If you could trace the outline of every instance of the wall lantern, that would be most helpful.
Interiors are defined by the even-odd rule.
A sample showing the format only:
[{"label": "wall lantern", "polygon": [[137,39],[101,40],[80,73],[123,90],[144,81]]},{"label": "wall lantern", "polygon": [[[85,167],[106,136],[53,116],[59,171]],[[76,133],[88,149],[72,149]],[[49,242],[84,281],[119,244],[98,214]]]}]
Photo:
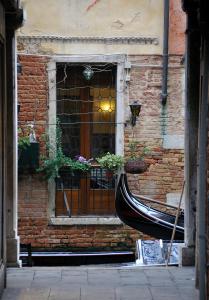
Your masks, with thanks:
[{"label": "wall lantern", "polygon": [[20,109],[20,103],[17,103],[17,111],[19,115]]},{"label": "wall lantern", "polygon": [[141,104],[137,102],[139,101],[134,101],[133,103],[128,106],[130,106],[131,114],[131,123],[132,127],[135,126],[136,122],[136,118],[138,117],[141,110]]},{"label": "wall lantern", "polygon": [[91,67],[92,66],[87,65],[86,67],[85,65],[85,68],[83,72],[83,74],[84,78],[88,81],[91,80],[92,76],[93,78],[94,72]]},{"label": "wall lantern", "polygon": [[17,62],[17,74],[21,74],[22,72],[22,66],[20,62]]}]

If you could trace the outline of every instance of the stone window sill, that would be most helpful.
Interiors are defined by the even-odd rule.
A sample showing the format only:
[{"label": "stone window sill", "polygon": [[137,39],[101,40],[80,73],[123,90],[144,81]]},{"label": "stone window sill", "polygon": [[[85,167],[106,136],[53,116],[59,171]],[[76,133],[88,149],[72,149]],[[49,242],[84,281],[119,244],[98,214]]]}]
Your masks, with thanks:
[{"label": "stone window sill", "polygon": [[60,225],[62,226],[67,225],[65,226],[74,225],[121,225],[123,224],[119,218],[115,217],[74,217],[70,218],[66,217],[52,217],[50,220],[50,225]]}]

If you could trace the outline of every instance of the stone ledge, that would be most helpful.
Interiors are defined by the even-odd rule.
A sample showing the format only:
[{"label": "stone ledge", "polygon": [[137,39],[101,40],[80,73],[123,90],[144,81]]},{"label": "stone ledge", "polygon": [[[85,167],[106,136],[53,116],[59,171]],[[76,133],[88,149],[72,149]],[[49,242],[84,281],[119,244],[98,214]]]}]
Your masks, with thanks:
[{"label": "stone ledge", "polygon": [[123,224],[121,220],[119,218],[115,217],[74,217],[70,218],[66,217],[58,217],[56,218],[51,218],[49,224],[52,225],[62,225],[60,226],[67,225],[65,226],[74,225],[121,225]]},{"label": "stone ledge", "polygon": [[[178,207],[181,195],[182,194],[177,192],[175,193],[167,193],[166,196],[166,203],[170,205],[174,205],[174,206]],[[181,204],[181,208],[184,208],[185,206],[185,195],[183,195]]]},{"label": "stone ledge", "polygon": [[17,38],[19,42],[26,41],[38,40],[39,41],[43,40],[45,41],[49,40],[50,41],[66,41],[72,43],[91,43],[96,44],[100,43],[105,44],[138,44],[145,45],[149,44],[154,45],[158,45],[159,41],[158,37],[128,36],[112,36],[108,37],[96,36],[64,36],[46,35],[38,36],[40,35],[25,36],[19,35]]},{"label": "stone ledge", "polygon": [[164,135],[163,146],[163,148],[168,149],[184,149],[184,135]]},{"label": "stone ledge", "polygon": [[22,263],[19,259],[19,248],[20,243],[19,236],[15,237],[7,237],[6,244],[7,242],[7,266],[10,267],[21,267]]},{"label": "stone ledge", "polygon": [[182,266],[194,266],[195,264],[195,248],[193,247],[188,247],[184,245],[180,247],[179,259],[180,263],[179,265]]}]

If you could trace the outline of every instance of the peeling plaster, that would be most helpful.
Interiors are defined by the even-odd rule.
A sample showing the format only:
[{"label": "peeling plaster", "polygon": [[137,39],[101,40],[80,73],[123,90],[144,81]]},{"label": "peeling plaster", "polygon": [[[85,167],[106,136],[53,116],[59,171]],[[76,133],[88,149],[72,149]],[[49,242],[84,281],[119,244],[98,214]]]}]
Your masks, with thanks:
[{"label": "peeling plaster", "polygon": [[131,20],[130,23],[132,23],[141,19],[141,14],[142,13],[138,12],[137,13],[136,12],[134,16]]},{"label": "peeling plaster", "polygon": [[[63,37],[78,37],[80,40],[75,42],[71,39],[69,47],[65,40],[64,51],[59,47],[62,54],[66,54],[69,50],[71,54],[88,53],[109,53],[144,54],[161,54],[162,50],[163,9],[163,0],[156,0],[151,4],[146,0],[134,0],[130,1],[124,0],[84,0],[80,1],[70,0],[61,0],[62,6],[55,0],[36,0],[35,2],[30,0],[21,0],[24,4],[27,17],[24,27],[19,29],[17,35],[22,36],[36,36],[45,37],[50,36]],[[91,36],[91,40],[85,41],[88,50],[80,46],[81,38],[87,38]],[[139,42],[136,49],[135,38],[145,38],[144,43]],[[157,42],[151,44],[146,38],[154,38]],[[98,39],[107,39],[98,43]],[[122,41],[123,47],[120,46],[123,37],[126,41]],[[119,40],[115,41],[119,34]],[[51,17],[56,14],[56,18]],[[127,42],[127,38],[131,41]],[[49,48],[54,45],[49,45]]]},{"label": "peeling plaster", "polygon": [[122,29],[124,27],[124,23],[119,20],[116,21],[112,23],[112,27],[113,27],[117,29]]},{"label": "peeling plaster", "polygon": [[92,2],[87,8],[86,11],[88,11],[96,5],[100,0],[95,0],[93,1]]}]

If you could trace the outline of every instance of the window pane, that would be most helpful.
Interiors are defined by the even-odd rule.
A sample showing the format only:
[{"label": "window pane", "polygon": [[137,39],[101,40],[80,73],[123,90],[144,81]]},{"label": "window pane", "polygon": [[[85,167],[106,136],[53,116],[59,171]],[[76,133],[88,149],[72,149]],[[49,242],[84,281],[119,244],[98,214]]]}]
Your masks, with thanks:
[{"label": "window pane", "polygon": [[[116,96],[115,86],[116,72],[116,68],[111,64],[90,64],[94,73],[91,80],[85,80],[83,73],[86,64],[57,63],[57,116],[59,119],[62,132],[62,144],[64,153],[72,158],[78,155],[81,155],[88,159],[97,157],[108,152],[115,153],[115,118]],[[114,198],[115,179],[109,175],[108,171],[96,166],[87,173],[78,172],[75,175],[68,171],[62,173],[62,182],[68,198],[72,215],[112,215],[115,213]],[[56,210],[57,214],[66,214],[66,209],[63,203],[63,194],[61,181],[57,181],[56,205]]]}]

